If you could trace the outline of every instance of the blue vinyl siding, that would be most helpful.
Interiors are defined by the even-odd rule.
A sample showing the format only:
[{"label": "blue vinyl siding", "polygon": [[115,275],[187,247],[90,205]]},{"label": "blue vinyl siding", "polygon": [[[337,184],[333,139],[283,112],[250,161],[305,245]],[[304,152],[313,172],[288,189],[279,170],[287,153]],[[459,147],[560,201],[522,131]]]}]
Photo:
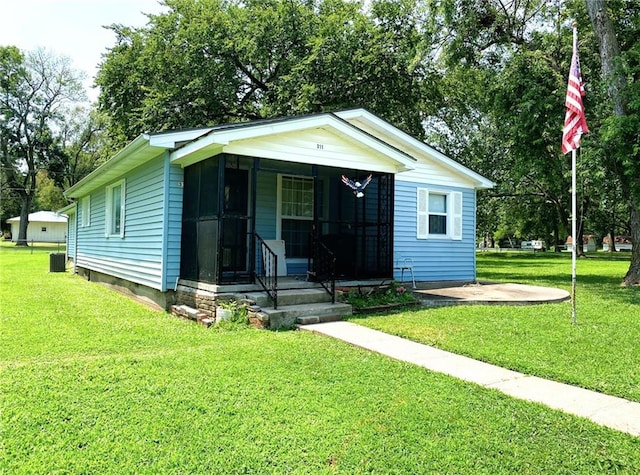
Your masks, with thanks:
[{"label": "blue vinyl siding", "polygon": [[276,225],[277,205],[276,201],[277,179],[277,174],[269,172],[259,172],[257,177],[256,216],[256,232],[264,239],[275,239],[276,235]]},{"label": "blue vinyl siding", "polygon": [[165,289],[173,289],[180,274],[181,235],[182,227],[183,186],[184,176],[183,169],[178,165],[168,165],[166,172],[167,180],[169,184],[167,191],[165,189],[167,204],[166,213],[165,242]]},{"label": "blue vinyl siding", "polygon": [[89,269],[118,277],[154,288],[162,290],[162,262],[164,223],[164,160],[161,156],[135,169],[124,177],[126,189],[125,204],[124,237],[105,236],[105,187],[91,192],[91,219],[89,227],[78,227],[77,265]]},{"label": "blue vinyl siding", "polygon": [[[400,181],[396,181],[395,193],[394,240],[394,260],[400,257],[408,257],[413,259],[415,278],[420,281],[475,280],[475,190],[462,188],[450,188]],[[416,221],[417,207],[417,188],[429,188],[429,190],[447,192],[461,192],[463,200],[462,219],[462,240],[454,240],[447,238],[441,238],[417,239],[417,225]],[[396,271],[393,278],[400,279],[400,272]]]}]

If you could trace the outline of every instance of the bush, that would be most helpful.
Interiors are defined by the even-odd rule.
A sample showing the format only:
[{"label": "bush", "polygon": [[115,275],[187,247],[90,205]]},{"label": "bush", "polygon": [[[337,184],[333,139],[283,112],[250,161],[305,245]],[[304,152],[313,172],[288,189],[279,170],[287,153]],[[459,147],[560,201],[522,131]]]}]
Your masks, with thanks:
[{"label": "bush", "polygon": [[360,309],[392,304],[414,304],[417,300],[411,291],[409,291],[402,285],[394,281],[387,285],[382,284],[375,287],[360,287],[349,290],[346,301],[356,309]]}]

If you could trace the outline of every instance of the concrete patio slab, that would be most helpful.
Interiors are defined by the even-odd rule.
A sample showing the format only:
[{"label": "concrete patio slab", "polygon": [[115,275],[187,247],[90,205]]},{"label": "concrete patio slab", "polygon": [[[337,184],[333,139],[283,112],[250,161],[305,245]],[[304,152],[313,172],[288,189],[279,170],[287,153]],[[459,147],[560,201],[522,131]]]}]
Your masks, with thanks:
[{"label": "concrete patio slab", "polygon": [[418,289],[413,292],[421,297],[426,305],[435,305],[433,306],[464,304],[493,304],[526,305],[563,302],[570,299],[570,294],[566,291],[561,289],[520,284],[480,282],[476,283],[461,283],[420,284]]}]

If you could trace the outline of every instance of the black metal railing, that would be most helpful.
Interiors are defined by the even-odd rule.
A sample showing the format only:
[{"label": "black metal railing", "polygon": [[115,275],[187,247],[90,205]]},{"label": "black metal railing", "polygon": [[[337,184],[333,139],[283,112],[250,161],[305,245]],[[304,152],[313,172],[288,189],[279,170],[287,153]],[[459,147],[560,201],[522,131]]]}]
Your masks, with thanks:
[{"label": "black metal railing", "polygon": [[325,290],[331,296],[332,304],[336,301],[335,283],[336,267],[336,256],[318,237],[311,233],[310,238],[310,253],[308,265],[308,276],[310,280],[320,283]]},{"label": "black metal railing", "polygon": [[278,267],[277,256],[273,251],[257,233],[254,233],[255,240],[259,247],[260,252],[261,266],[255,270],[255,277],[273,302],[273,308],[277,310],[278,296]]}]

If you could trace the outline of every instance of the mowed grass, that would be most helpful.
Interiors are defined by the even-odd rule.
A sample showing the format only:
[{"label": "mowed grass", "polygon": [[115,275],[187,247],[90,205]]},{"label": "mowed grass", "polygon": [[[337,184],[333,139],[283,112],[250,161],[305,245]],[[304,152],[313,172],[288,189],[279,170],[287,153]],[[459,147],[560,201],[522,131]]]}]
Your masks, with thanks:
[{"label": "mowed grass", "polygon": [[640,469],[640,440],[571,416],[355,348],[330,339],[303,332],[273,332],[248,329],[208,329],[147,308],[97,284],[91,283],[69,273],[48,273],[48,252],[23,250],[2,246],[0,250],[0,474],[93,473],[97,474],[220,473],[449,473],[488,474],[637,473]]},{"label": "mowed grass", "polygon": [[[572,384],[640,402],[640,343],[640,287],[623,288],[620,283],[629,266],[629,254],[611,255],[599,253],[577,261],[577,325],[572,324],[570,302],[529,306],[503,306],[489,305],[423,309],[391,315],[354,320],[360,324],[529,374]],[[561,288],[571,291],[571,255],[548,253],[543,254],[523,253],[479,254],[477,263],[479,280],[510,282]]]}]

